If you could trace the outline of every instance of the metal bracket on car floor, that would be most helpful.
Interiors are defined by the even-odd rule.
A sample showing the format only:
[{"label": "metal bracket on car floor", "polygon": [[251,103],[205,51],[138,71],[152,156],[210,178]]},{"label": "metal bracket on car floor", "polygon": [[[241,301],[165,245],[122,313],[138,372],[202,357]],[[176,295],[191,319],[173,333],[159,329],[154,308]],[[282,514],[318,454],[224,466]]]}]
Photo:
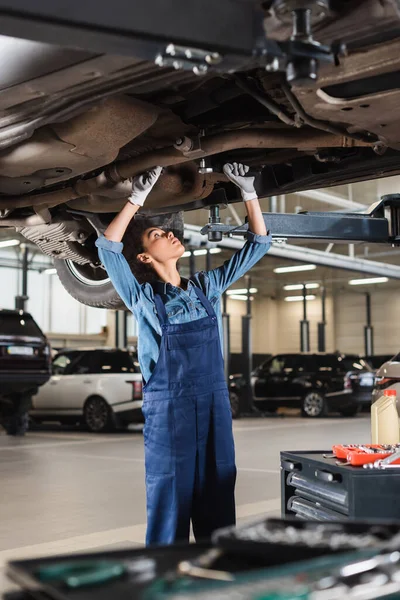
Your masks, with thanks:
[{"label": "metal bracket on car floor", "polygon": [[[384,196],[364,213],[314,212],[302,212],[297,214],[279,213],[262,213],[267,227],[271,231],[273,240],[281,239],[318,240],[339,243],[353,243],[357,242],[380,243],[388,243],[394,245],[400,245],[400,194],[393,194]],[[217,234],[230,236],[235,235],[246,235],[248,228],[248,223],[235,227],[229,226],[222,223],[212,223],[211,218],[209,223],[201,229],[201,234],[206,235],[215,242]]]}]

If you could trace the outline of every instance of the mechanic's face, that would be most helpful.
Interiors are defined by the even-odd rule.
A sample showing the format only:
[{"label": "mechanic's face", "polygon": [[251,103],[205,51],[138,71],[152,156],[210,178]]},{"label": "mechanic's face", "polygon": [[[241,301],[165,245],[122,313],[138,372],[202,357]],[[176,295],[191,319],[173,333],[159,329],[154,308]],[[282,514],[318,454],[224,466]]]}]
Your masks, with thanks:
[{"label": "mechanic's face", "polygon": [[183,244],[174,235],[171,231],[167,232],[160,228],[153,227],[147,229],[143,235],[143,244],[145,251],[138,256],[138,259],[147,264],[155,263],[162,264],[172,260],[176,261],[181,257],[185,250]]}]

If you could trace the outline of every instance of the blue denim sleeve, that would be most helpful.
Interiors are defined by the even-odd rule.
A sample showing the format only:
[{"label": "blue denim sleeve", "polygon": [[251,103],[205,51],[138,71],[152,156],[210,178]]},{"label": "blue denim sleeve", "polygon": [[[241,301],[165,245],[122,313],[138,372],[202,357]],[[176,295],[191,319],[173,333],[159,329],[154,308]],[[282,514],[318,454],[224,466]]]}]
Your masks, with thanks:
[{"label": "blue denim sleeve", "polygon": [[272,239],[270,234],[263,236],[248,232],[247,237],[247,241],[243,247],[238,251],[227,261],[221,266],[208,272],[210,287],[214,289],[217,293],[222,294],[233,283],[239,279],[259,261],[267,252],[271,245]]},{"label": "blue denim sleeve", "polygon": [[96,241],[96,245],[98,249],[99,257],[107,272],[113,285],[121,298],[127,307],[132,310],[138,301],[141,290],[141,286],[132,273],[128,263],[122,253],[123,247],[123,242],[113,242],[101,235]]}]

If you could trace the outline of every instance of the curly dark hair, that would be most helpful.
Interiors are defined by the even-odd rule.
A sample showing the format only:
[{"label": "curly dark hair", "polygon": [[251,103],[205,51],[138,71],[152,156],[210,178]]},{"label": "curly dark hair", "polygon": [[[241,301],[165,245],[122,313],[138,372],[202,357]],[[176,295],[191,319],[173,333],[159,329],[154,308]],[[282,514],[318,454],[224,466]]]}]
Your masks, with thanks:
[{"label": "curly dark hair", "polygon": [[[152,216],[136,215],[134,219],[130,222],[123,239],[124,247],[123,253],[130,267],[133,274],[139,283],[153,283],[158,279],[158,275],[151,266],[138,260],[137,256],[145,251],[143,241],[143,237],[146,230],[151,227],[157,227],[167,232],[172,231],[175,236],[183,243],[184,237],[184,229],[183,212]],[[177,266],[179,271],[179,262]]]},{"label": "curly dark hair", "polygon": [[124,247],[123,253],[130,267],[133,274],[139,283],[151,283],[157,280],[158,278],[157,274],[151,266],[140,261],[137,256],[145,251],[143,241],[143,237],[146,230],[154,225],[150,219],[142,218],[136,218],[131,221],[127,229],[123,239]]}]

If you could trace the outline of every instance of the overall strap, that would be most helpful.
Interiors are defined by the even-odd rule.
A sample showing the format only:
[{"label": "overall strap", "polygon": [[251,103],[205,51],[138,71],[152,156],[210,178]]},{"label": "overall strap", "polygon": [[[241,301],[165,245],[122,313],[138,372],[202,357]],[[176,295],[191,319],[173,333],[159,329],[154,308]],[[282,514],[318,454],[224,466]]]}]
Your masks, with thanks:
[{"label": "overall strap", "polygon": [[157,314],[160,321],[161,325],[167,325],[168,323],[168,319],[166,310],[165,305],[160,294],[154,294],[154,300],[156,307]]},{"label": "overall strap", "polygon": [[196,285],[194,285],[194,288],[197,295],[200,301],[205,309],[207,313],[210,317],[214,317],[215,316],[215,312],[210,302],[201,289]]}]

